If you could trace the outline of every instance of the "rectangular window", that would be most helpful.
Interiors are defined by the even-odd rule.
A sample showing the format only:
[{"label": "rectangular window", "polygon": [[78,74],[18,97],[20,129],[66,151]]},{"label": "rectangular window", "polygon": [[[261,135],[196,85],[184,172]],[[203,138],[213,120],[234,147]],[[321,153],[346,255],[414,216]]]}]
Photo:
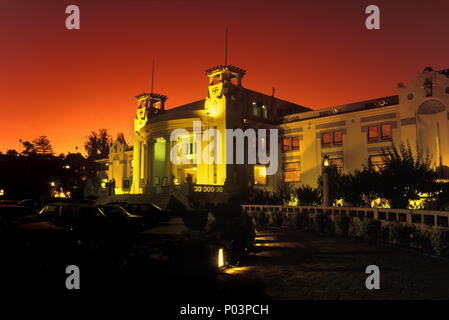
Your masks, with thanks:
[{"label": "rectangular window", "polygon": [[282,147],[283,152],[289,151],[290,149],[290,138],[283,138],[283,142]]},{"label": "rectangular window", "polygon": [[266,167],[262,165],[255,165],[254,168],[254,184],[257,185],[265,185],[266,183]]},{"label": "rectangular window", "polygon": [[325,132],[327,133],[322,133],[321,139],[321,143],[323,147],[330,147],[332,143],[331,137],[331,133],[329,132]]},{"label": "rectangular window", "polygon": [[390,140],[392,139],[391,124],[382,124],[381,127],[381,136],[382,140]]},{"label": "rectangular window", "polygon": [[259,117],[260,117],[260,109],[256,106],[254,106],[253,109],[253,115]]},{"label": "rectangular window", "polygon": [[344,165],[343,164],[343,158],[330,158],[329,161],[331,166],[335,166],[341,175],[342,174],[343,174]]},{"label": "rectangular window", "polygon": [[282,180],[286,183],[289,183],[300,182],[300,171],[298,170],[294,171],[290,171],[284,172],[284,180]]},{"label": "rectangular window", "polygon": [[368,141],[370,142],[374,141],[378,141],[379,139],[379,128],[376,124],[376,126],[369,126],[368,129]]},{"label": "rectangular window", "polygon": [[340,129],[339,131],[334,131],[333,134],[333,143],[335,146],[339,146],[343,144],[343,133]]},{"label": "rectangular window", "polygon": [[293,137],[292,140],[292,150],[299,150],[300,140],[299,142],[299,137]]},{"label": "rectangular window", "polygon": [[262,105],[261,110],[261,116],[265,119],[267,119],[267,107],[264,105]]},{"label": "rectangular window", "polygon": [[283,163],[283,181],[286,183],[300,182],[300,163],[298,162],[291,162],[287,163]]},{"label": "rectangular window", "polygon": [[385,162],[385,160],[383,156],[381,155],[371,155],[373,156],[369,156],[369,160],[372,164],[374,168],[374,169],[377,173],[381,167],[384,166]]}]

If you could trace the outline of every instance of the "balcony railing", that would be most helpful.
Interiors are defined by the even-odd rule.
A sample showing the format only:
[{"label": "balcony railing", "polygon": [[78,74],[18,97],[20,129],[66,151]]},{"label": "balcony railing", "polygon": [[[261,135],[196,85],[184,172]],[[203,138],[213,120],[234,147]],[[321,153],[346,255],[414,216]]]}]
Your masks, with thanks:
[{"label": "balcony railing", "polygon": [[449,212],[443,211],[418,210],[406,209],[365,208],[351,207],[337,207],[305,206],[270,205],[246,205],[242,205],[243,210],[249,213],[264,212],[268,213],[283,212],[287,214],[300,213],[307,213],[312,216],[319,213],[323,213],[334,216],[343,215],[360,219],[376,219],[387,222],[394,222],[449,228]]}]

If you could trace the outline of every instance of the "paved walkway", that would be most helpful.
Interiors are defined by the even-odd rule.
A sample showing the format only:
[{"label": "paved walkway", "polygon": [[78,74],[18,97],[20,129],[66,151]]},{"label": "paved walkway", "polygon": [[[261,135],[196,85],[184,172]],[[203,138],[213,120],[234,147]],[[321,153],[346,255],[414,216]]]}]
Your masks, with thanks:
[{"label": "paved walkway", "polygon": [[[309,232],[264,230],[257,232],[257,251],[249,256],[243,267],[231,269],[220,277],[224,290],[229,290],[242,296],[256,296],[272,299],[293,300],[313,299],[449,299],[449,261],[423,255],[419,253],[395,248],[377,245]],[[373,264],[380,267],[380,290],[367,290],[364,282],[368,276],[365,272],[366,267]],[[235,291],[236,286],[242,288]]]}]

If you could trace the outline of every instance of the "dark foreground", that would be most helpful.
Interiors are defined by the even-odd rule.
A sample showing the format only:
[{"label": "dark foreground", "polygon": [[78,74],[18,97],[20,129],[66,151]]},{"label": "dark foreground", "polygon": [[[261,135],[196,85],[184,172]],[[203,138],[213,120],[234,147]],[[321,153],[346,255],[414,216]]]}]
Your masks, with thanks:
[{"label": "dark foreground", "polygon": [[[52,239],[35,247],[18,248],[3,242],[2,253],[1,278],[3,292],[32,293],[54,293],[63,295],[98,294],[130,297],[134,295],[148,298],[154,303],[170,300],[183,301],[219,301],[230,298],[261,301],[273,299],[277,300],[394,299],[449,299],[448,261],[397,248],[381,246],[308,232],[291,232],[267,229],[257,231],[255,251],[247,256],[239,267],[230,268],[223,272],[217,269],[205,247],[194,241],[185,241],[164,246],[156,245],[148,235],[120,241],[100,247],[66,248],[63,242],[56,242]],[[72,264],[77,265],[81,272],[81,290],[67,290],[65,286],[65,267]],[[377,265],[380,269],[380,290],[368,290],[365,286],[367,265]]]},{"label": "dark foreground", "polygon": [[[238,283],[244,285],[258,285],[262,295],[269,299],[296,300],[325,299],[365,299],[391,299],[395,300],[410,299],[449,299],[449,261],[423,255],[416,252],[333,237],[310,232],[282,232],[274,230],[262,230],[257,233],[257,246],[256,253],[248,257],[244,268],[235,270],[235,274],[226,277],[229,285]],[[380,290],[366,290],[365,281],[368,276],[365,272],[367,265],[377,265],[380,269]]]}]

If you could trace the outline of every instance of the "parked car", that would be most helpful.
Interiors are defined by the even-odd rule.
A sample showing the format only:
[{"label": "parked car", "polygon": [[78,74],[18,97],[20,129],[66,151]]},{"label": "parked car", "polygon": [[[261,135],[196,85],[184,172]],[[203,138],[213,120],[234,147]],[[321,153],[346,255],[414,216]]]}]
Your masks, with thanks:
[{"label": "parked car", "polygon": [[144,220],[142,216],[138,215],[132,214],[122,207],[118,205],[102,205],[98,206],[108,219],[115,225],[119,227],[124,225],[128,225],[133,228],[138,229],[142,228],[144,225]]},{"label": "parked car", "polygon": [[138,215],[143,217],[145,225],[149,225],[152,226],[157,224],[161,222],[167,222],[171,220],[171,212],[168,210],[164,210],[154,204],[150,203],[133,203],[121,202],[111,203],[112,204],[118,204],[124,208],[127,211],[133,214]]},{"label": "parked car", "polygon": [[15,205],[0,204],[0,230],[5,231],[10,230],[15,222],[19,223],[24,221],[35,215],[35,211],[31,208],[25,206]]},{"label": "parked car", "polygon": [[15,200],[1,199],[0,201],[0,205],[17,205],[17,202]]},{"label": "parked car", "polygon": [[128,212],[119,206],[101,206],[86,204],[62,203],[53,203],[47,205],[40,211],[39,216],[40,220],[46,221],[50,221],[58,225],[72,229],[76,232],[89,234],[93,233],[112,232],[121,232],[136,231],[143,226],[143,218],[139,216],[129,214]]}]

